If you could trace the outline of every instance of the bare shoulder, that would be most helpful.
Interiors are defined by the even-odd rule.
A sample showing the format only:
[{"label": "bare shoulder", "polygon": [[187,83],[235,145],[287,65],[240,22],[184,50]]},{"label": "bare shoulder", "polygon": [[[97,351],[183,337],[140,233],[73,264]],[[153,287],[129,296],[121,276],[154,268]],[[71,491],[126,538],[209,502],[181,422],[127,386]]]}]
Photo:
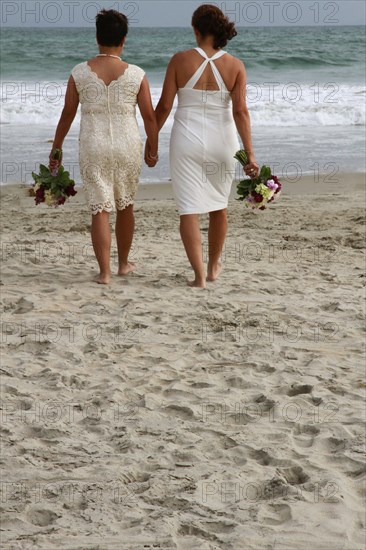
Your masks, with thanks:
[{"label": "bare shoulder", "polygon": [[183,62],[187,61],[191,58],[192,54],[192,53],[196,51],[194,49],[190,49],[190,50],[183,51],[175,53],[172,57],[170,63],[178,65],[179,64]]},{"label": "bare shoulder", "polygon": [[228,53],[227,53],[225,57],[226,62],[230,63],[232,69],[237,70],[237,72],[243,71],[245,69],[244,62],[240,59]]}]

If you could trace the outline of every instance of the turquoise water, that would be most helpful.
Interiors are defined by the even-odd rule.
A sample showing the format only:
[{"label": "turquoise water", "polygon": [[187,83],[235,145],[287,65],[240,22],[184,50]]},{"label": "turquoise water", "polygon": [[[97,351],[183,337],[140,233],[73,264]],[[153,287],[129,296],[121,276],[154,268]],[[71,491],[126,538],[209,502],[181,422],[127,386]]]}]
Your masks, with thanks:
[{"label": "turquoise water", "polygon": [[[254,142],[259,162],[278,163],[288,172],[312,173],[314,164],[318,163],[320,172],[327,172],[329,163],[336,163],[339,171],[364,171],[364,138],[366,90],[364,57],[365,29],[361,27],[268,27],[262,28],[239,29],[239,35],[228,44],[226,50],[244,61],[247,69],[248,85],[248,104],[251,116]],[[22,143],[22,158],[28,167],[48,157],[48,140],[52,139],[62,108],[66,83],[73,66],[97,54],[94,28],[22,29],[3,28],[1,36],[2,61],[1,116],[3,143],[3,161],[17,164],[11,175],[2,173],[2,181],[18,181],[30,178],[20,173],[17,167],[21,163],[18,144]],[[150,82],[154,105],[158,101],[167,64],[173,53],[196,46],[191,28],[130,28],[123,57],[126,61],[141,66],[146,72]],[[143,180],[169,179],[168,156],[169,133],[173,122],[173,112],[161,133],[160,160],[158,168],[153,171],[143,170]],[[65,150],[71,163],[77,165],[77,139],[79,118],[77,117],[65,143]]]},{"label": "turquoise water", "polygon": [[[244,61],[251,78],[295,75],[302,81],[313,80],[316,75],[346,83],[364,83],[365,75],[365,28],[361,27],[309,27],[287,28],[274,27],[239,29],[239,35],[229,43],[226,50]],[[2,68],[3,78],[24,79],[32,81],[42,79],[64,80],[74,65],[94,55],[96,50],[94,30],[90,29],[17,29],[3,28],[2,33]],[[125,60],[143,67],[150,75],[153,81],[160,82],[170,57],[177,51],[195,47],[192,30],[187,28],[131,28],[128,35],[124,54]]]}]

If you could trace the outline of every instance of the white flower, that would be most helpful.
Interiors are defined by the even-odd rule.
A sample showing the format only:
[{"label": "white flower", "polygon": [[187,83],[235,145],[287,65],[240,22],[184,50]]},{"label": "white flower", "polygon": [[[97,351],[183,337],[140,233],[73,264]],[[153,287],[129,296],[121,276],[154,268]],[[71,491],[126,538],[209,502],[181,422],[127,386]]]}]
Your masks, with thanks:
[{"label": "white flower", "polygon": [[52,194],[50,190],[46,190],[45,193],[45,201],[48,206],[52,206],[54,203],[54,199]]}]

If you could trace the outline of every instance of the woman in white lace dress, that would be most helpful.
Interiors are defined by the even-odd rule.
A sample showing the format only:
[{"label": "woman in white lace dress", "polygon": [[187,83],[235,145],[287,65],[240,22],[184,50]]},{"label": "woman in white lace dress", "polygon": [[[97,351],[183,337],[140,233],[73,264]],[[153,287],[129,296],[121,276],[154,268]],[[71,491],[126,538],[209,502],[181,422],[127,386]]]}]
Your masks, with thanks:
[{"label": "woman in white lace dress", "polygon": [[[69,79],[64,108],[56,132],[53,147],[60,150],[81,102],[81,118],[79,144],[80,171],[89,208],[92,214],[92,242],[100,270],[97,282],[106,285],[110,279],[110,259],[111,237],[109,221],[109,213],[117,208],[116,231],[119,262],[118,275],[125,275],[134,270],[134,266],[128,259],[134,232],[134,222],[133,205],[141,171],[142,159],[142,143],[136,118],[136,105],[138,105],[143,119],[150,146],[149,153],[145,155],[145,161],[149,167],[154,167],[158,159],[158,134],[156,120],[151,100],[149,85],[143,70],[135,65],[128,64],[120,58],[128,30],[128,21],[124,15],[114,10],[103,10],[96,16],[97,38],[100,54],[93,58],[75,66]],[[57,166],[57,161],[51,161],[51,150],[50,161],[51,168]]]},{"label": "woman in white lace dress", "polygon": [[234,155],[239,148],[238,133],[250,160],[244,170],[253,177],[259,171],[252,148],[250,120],[246,102],[246,75],[243,62],[220,49],[237,34],[233,25],[215,5],[201,5],[193,14],[192,22],[198,47],[174,55],[169,64],[160,101],[156,110],[158,126],[162,128],[172,108],[175,96],[178,95],[178,104],[170,144],[170,163],[173,189],[180,216],[180,230],[184,246],[195,275],[190,285],[201,288],[206,286],[206,276],[202,252],[202,243],[199,222],[199,214],[209,213],[207,281],[216,281],[222,268],[220,259],[227,231],[227,205],[235,170]]}]

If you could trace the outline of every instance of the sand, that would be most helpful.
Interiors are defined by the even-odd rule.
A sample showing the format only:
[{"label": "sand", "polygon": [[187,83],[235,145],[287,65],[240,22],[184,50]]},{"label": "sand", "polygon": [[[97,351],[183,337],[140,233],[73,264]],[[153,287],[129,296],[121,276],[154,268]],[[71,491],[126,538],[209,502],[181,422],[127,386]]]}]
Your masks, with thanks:
[{"label": "sand", "polygon": [[[361,550],[364,546],[365,461],[364,456],[364,406],[365,380],[363,346],[364,328],[364,175],[340,175],[338,183],[312,182],[310,178],[286,184],[280,201],[265,212],[252,212],[233,200],[230,204],[228,241],[223,256],[225,268],[220,280],[199,291],[184,286],[190,273],[178,232],[178,218],[169,185],[142,186],[136,206],[137,229],[132,257],[138,264],[137,272],[125,279],[114,276],[108,288],[90,282],[97,271],[89,236],[90,219],[81,192],[62,209],[35,208],[23,185],[2,188],[2,436],[2,549],[129,550],[151,549],[208,550]],[[207,236],[207,220],[202,218],[203,233]],[[113,270],[118,269],[114,251]]]}]

